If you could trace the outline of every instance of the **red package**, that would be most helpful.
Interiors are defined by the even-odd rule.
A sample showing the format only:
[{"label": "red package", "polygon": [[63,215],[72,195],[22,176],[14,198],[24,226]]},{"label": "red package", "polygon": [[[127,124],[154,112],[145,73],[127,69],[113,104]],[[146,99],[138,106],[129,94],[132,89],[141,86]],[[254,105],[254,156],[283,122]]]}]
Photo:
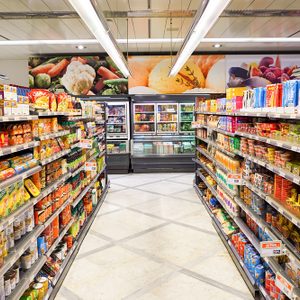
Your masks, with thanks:
[{"label": "red package", "polygon": [[50,92],[46,90],[38,89],[33,89],[26,95],[29,97],[30,103],[32,103],[34,108],[39,109],[49,110],[49,102]]},{"label": "red package", "polygon": [[59,94],[58,94],[56,99],[57,101],[57,111],[62,112],[66,112],[68,108],[68,103],[69,95],[65,93],[61,93]]},{"label": "red package", "polygon": [[50,93],[49,98],[49,110],[52,111],[56,111],[57,109],[57,102],[56,97],[54,93]]}]

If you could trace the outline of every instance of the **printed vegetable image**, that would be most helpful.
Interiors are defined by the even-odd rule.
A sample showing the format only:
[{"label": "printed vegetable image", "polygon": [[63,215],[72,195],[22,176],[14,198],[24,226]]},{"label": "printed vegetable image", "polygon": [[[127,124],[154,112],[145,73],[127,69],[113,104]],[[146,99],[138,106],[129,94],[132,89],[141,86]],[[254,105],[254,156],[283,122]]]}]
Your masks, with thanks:
[{"label": "printed vegetable image", "polygon": [[89,56],[58,56],[56,57],[31,57],[28,62],[29,76],[29,86],[33,88],[41,88],[48,89],[53,92],[63,90],[71,94],[78,95],[103,95],[128,94],[128,81],[112,61],[109,57]]}]

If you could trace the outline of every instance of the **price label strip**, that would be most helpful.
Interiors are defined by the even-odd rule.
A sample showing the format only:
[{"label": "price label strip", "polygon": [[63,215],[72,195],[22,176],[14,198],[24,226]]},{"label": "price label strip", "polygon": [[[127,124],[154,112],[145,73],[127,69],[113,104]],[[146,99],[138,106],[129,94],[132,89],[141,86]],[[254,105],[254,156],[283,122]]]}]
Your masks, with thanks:
[{"label": "price label strip", "polygon": [[80,148],[87,149],[92,149],[92,146],[93,140],[89,139],[81,139],[79,145]]},{"label": "price label strip", "polygon": [[86,162],[85,165],[85,171],[97,171],[97,163],[95,162]]},{"label": "price label strip", "polygon": [[231,173],[227,174],[227,184],[236,185],[243,185],[243,183],[242,174],[229,174]]},{"label": "price label strip", "polygon": [[276,278],[275,283],[278,288],[287,296],[292,299],[293,295],[294,287],[289,281],[278,272],[276,274]]},{"label": "price label strip", "polygon": [[263,257],[270,257],[283,255],[283,251],[282,242],[281,240],[275,240],[271,241],[264,241],[260,242],[260,255]]}]

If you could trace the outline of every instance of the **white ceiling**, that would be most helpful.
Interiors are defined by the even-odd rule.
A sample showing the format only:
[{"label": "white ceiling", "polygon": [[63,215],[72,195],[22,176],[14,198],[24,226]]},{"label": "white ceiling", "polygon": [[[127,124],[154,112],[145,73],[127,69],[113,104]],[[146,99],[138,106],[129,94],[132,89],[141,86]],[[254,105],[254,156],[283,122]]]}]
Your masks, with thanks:
[{"label": "white ceiling", "polygon": [[[90,39],[94,37],[79,18],[69,18],[61,19],[43,18],[39,19],[20,19],[0,20],[0,40],[41,39]],[[300,17],[256,17],[220,17],[207,36],[215,38],[220,37],[300,37]],[[181,17],[177,18],[128,18],[116,18],[108,20],[109,27],[115,38],[155,38],[185,37],[192,22],[192,18]],[[202,1],[198,0],[97,0],[99,8],[103,11],[114,12],[118,11],[161,10],[176,10],[183,11],[196,10]],[[74,11],[67,0],[0,0],[0,12],[29,12]],[[28,58],[27,55],[49,53],[74,53],[79,51],[73,46],[33,46],[29,47],[19,46],[0,46],[0,59]],[[269,10],[277,9],[300,10],[300,0],[232,0],[227,9],[234,10]],[[213,48],[211,44],[199,44],[197,51],[237,51],[300,50],[299,45],[295,44],[249,44],[224,44],[222,48],[218,49]],[[128,46],[124,44],[119,46],[123,51],[136,52],[152,52],[161,51],[170,52],[171,44],[132,44]],[[82,52],[102,52],[102,48],[98,45],[88,45]],[[180,43],[172,46],[173,51],[178,51]]]}]

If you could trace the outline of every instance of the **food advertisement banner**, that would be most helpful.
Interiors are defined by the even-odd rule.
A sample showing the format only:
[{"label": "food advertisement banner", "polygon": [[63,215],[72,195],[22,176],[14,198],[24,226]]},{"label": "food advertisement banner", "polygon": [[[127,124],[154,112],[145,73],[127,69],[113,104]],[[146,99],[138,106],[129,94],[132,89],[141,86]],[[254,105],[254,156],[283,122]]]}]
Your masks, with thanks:
[{"label": "food advertisement banner", "polygon": [[122,74],[110,58],[102,56],[64,56],[48,57],[30,57],[28,62],[29,72],[29,87],[36,88],[49,89],[54,92],[63,90],[74,95],[103,95],[128,94],[128,81]]},{"label": "food advertisement banner", "polygon": [[266,86],[267,84],[284,82],[284,81],[292,79],[300,79],[300,60],[298,55],[226,55],[226,87],[249,87],[253,88]]},{"label": "food advertisement banner", "polygon": [[171,66],[175,58],[172,60],[170,56],[130,56],[128,62],[132,75],[129,79],[128,86],[129,90],[129,94],[179,94],[184,93],[225,92],[226,75],[225,64],[225,59],[224,55],[193,55],[186,63],[177,75],[173,77],[168,77]]}]

